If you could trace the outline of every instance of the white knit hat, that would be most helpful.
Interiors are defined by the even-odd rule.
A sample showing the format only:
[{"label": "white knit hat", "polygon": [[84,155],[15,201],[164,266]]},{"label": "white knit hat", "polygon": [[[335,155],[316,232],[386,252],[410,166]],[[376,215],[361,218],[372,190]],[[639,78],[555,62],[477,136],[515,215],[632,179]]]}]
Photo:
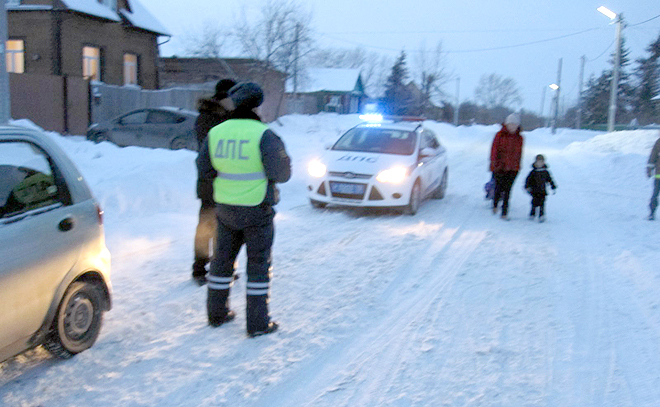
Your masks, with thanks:
[{"label": "white knit hat", "polygon": [[516,113],[513,113],[506,117],[505,124],[513,124],[519,126],[520,126],[521,122],[521,120],[520,116]]}]

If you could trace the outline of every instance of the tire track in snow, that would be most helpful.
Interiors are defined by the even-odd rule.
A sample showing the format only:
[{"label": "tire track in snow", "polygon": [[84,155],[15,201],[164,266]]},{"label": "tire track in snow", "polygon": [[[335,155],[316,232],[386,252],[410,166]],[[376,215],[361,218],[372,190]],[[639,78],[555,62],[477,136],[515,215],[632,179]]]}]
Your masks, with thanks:
[{"label": "tire track in snow", "polygon": [[[357,383],[367,383],[366,387],[376,387],[389,380],[391,371],[399,368],[401,350],[407,347],[410,341],[399,332],[413,330],[414,325],[434,305],[454,279],[457,272],[485,236],[485,232],[463,231],[462,223],[473,214],[464,209],[459,226],[455,229],[443,228],[438,232],[439,236],[410,256],[410,261],[405,262],[390,285],[381,295],[382,309],[393,310],[387,316],[378,318],[366,326],[363,334],[335,344],[307,363],[275,389],[263,395],[251,405],[319,405],[329,399],[343,398],[341,393],[351,386],[356,387],[346,405],[354,405],[354,398],[371,397],[370,391],[360,391],[360,386],[353,386]],[[403,295],[400,291],[406,281],[416,275],[410,270],[419,270],[429,277],[427,285],[415,287],[413,295]],[[379,373],[375,376],[371,367],[375,360]],[[443,272],[429,273],[430,268]]]}]

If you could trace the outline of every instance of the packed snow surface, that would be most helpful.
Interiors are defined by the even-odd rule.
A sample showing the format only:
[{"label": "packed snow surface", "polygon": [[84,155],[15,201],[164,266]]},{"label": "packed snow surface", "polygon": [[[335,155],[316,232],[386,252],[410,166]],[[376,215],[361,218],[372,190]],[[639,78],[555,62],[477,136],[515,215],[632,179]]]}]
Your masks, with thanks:
[{"label": "packed snow surface", "polygon": [[[271,314],[282,326],[277,333],[250,340],[245,333],[245,275],[233,287],[231,301],[238,315],[235,321],[214,330],[207,325],[205,312],[206,290],[193,284],[190,277],[198,204],[195,195],[195,153],[90,143],[82,137],[52,136],[75,161],[104,209],[107,243],[112,255],[114,306],[94,347],[67,361],[56,360],[40,347],[0,364],[0,405],[13,407],[104,406],[397,406],[530,406],[629,407],[659,406],[660,394],[660,224],[646,220],[652,184],[645,176],[646,160],[658,131],[604,133],[560,129],[554,136],[547,128],[525,133],[523,168],[514,185],[509,222],[492,215],[484,196],[491,140],[499,126],[455,127],[428,121],[449,151],[450,181],[446,199],[426,201],[415,217],[381,210],[376,213],[337,208],[313,209],[306,198],[306,163],[359,120],[356,116],[286,116],[270,126],[282,137],[293,160],[294,178],[281,187],[282,201],[277,208]],[[535,154],[543,153],[559,190],[547,199],[547,223],[528,221],[530,197],[521,189]],[[244,273],[245,256],[238,257]]]}]

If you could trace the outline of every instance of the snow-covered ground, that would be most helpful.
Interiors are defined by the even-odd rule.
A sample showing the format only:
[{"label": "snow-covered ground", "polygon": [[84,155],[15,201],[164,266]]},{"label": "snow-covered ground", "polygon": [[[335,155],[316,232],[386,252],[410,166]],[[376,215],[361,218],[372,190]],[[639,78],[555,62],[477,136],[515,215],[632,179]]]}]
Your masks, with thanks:
[{"label": "snow-covered ground", "polygon": [[[513,188],[509,223],[492,215],[483,196],[491,140],[499,126],[458,127],[430,122],[450,152],[450,184],[446,199],[427,201],[415,217],[383,212],[371,215],[335,207],[316,211],[306,202],[306,162],[359,120],[355,116],[287,116],[271,126],[284,140],[294,164],[294,178],[283,186],[276,224],[271,312],[282,328],[277,333],[249,340],[245,335],[244,276],[235,284],[231,299],[238,319],[216,330],[207,327],[205,312],[206,290],[191,283],[192,242],[197,219],[194,153],[92,144],[83,138],[52,135],[77,163],[104,209],[107,243],[113,257],[114,310],[106,314],[104,329],[94,348],[63,362],[39,348],[0,364],[0,405],[25,407],[90,406],[513,406],[640,407],[660,404],[660,224],[645,220],[652,185],[645,175],[646,160],[658,131],[603,133],[560,129],[555,136],[545,129],[525,133],[524,167]],[[541,224],[527,220],[530,199],[521,188],[535,154],[544,154],[559,191],[547,199],[547,223]]]}]

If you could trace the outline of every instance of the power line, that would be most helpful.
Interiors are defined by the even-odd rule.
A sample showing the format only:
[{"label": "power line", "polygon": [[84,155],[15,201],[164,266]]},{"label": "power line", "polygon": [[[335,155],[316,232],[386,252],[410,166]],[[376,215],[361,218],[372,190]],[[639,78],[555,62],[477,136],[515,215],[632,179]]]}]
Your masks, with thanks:
[{"label": "power line", "polygon": [[[548,42],[554,41],[579,35],[589,32],[603,29],[603,27],[596,27],[577,32],[546,39],[511,45],[487,48],[460,50],[448,50],[443,52],[446,54],[469,53],[476,52],[483,52],[507,49],[516,48]],[[460,30],[416,32],[401,32],[397,34],[412,34],[451,33],[456,33],[461,32],[465,33],[474,32],[505,32],[528,31],[530,30],[508,30],[502,29],[500,30]],[[368,48],[399,52],[399,49],[377,46],[366,45],[360,42],[339,38],[328,33],[319,33],[322,35],[336,40],[354,44]],[[649,19],[636,24],[628,25],[628,27],[636,27],[654,20],[660,18],[660,14]],[[589,61],[593,61],[601,57],[611,47],[611,43],[606,50],[601,55]],[[425,51],[416,49],[408,52],[423,52]],[[349,34],[360,34],[360,32],[353,32]],[[365,32],[376,34],[379,32]],[[388,32],[380,32],[381,34]]]},{"label": "power line", "polygon": [[[450,50],[444,51],[445,54],[460,53],[482,52],[506,49],[515,48],[553,41],[579,35],[588,32],[602,29],[602,27],[596,27],[577,32],[556,37],[536,41],[506,46],[465,50]],[[336,40],[363,46],[369,48],[393,51],[399,51],[399,49],[385,47],[366,45],[357,41],[347,40],[333,36],[327,33],[319,33],[322,35]],[[423,52],[425,51],[416,49],[408,52]]]}]

